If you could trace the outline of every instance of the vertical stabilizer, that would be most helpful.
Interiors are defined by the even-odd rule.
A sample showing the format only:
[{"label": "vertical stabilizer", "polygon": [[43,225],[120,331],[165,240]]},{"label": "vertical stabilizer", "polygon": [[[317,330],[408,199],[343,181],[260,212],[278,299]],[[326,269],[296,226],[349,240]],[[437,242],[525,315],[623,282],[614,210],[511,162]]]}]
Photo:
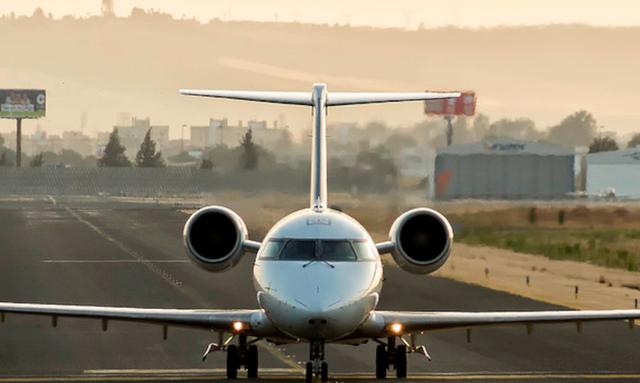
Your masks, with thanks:
[{"label": "vertical stabilizer", "polygon": [[326,124],[327,106],[333,107],[364,104],[429,100],[440,99],[447,99],[460,97],[460,93],[456,92],[442,93],[433,92],[417,93],[359,93],[339,92],[328,94],[326,84],[316,82],[311,93],[303,92],[258,91],[216,90],[183,89],[179,92],[186,95],[283,104],[313,106],[313,126],[311,156],[310,207],[318,212],[328,208],[327,191],[327,145]]},{"label": "vertical stabilizer", "polygon": [[312,97],[313,107],[313,127],[311,157],[311,167],[310,171],[311,175],[310,186],[310,207],[315,210],[322,210],[328,207],[327,202],[327,154],[326,131],[326,115],[327,89],[326,84],[317,83],[313,87]]}]

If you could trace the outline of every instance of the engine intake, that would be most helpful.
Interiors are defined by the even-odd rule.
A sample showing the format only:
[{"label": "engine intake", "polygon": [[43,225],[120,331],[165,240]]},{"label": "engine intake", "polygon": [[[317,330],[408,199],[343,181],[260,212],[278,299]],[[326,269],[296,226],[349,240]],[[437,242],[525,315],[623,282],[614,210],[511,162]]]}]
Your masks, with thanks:
[{"label": "engine intake", "polygon": [[248,234],[244,221],[234,212],[227,208],[219,206],[209,206],[200,209],[190,216],[184,227],[183,234],[184,245],[190,258],[198,265],[206,270],[216,272],[228,270],[237,264],[244,254],[243,245],[247,238]]},{"label": "engine intake", "polygon": [[440,268],[446,261],[449,255],[453,238],[453,231],[447,219],[437,211],[426,208],[416,208],[405,213],[396,219],[391,228],[389,233],[393,248],[392,255],[397,264],[407,271],[418,274],[426,274],[431,273]]}]

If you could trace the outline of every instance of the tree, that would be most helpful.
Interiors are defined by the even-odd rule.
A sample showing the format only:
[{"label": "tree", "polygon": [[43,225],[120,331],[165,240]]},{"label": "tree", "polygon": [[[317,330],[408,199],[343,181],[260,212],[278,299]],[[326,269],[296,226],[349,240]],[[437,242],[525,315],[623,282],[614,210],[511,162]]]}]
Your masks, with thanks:
[{"label": "tree", "polygon": [[36,168],[37,167],[42,167],[44,161],[43,160],[43,153],[39,153],[32,158],[30,162],[30,167]]},{"label": "tree", "polygon": [[0,147],[2,147],[3,146],[5,141],[4,137],[0,134]]},{"label": "tree", "polygon": [[162,159],[162,155],[160,151],[156,152],[156,143],[150,138],[151,128],[149,128],[146,134],[138,152],[136,156],[136,166],[139,167],[156,168],[165,166],[164,160]]},{"label": "tree", "polygon": [[631,138],[627,145],[628,148],[634,148],[638,146],[640,146],[640,133],[637,133]]},{"label": "tree", "polygon": [[9,166],[9,164],[7,158],[7,154],[4,150],[0,156],[0,167]]},{"label": "tree", "polygon": [[548,138],[551,143],[570,146],[586,146],[590,144],[595,136],[597,127],[597,122],[592,114],[584,110],[581,110],[570,115],[564,118],[558,125],[554,126],[550,129]]},{"label": "tree", "polygon": [[205,170],[210,170],[214,168],[214,164],[212,160],[208,158],[204,158],[206,159],[203,159],[200,165],[200,169]]},{"label": "tree", "polygon": [[607,136],[598,137],[594,138],[593,142],[589,146],[589,153],[593,153],[618,150],[619,148],[614,138]]},{"label": "tree", "polygon": [[117,128],[115,128],[109,136],[109,140],[104,150],[103,156],[98,160],[98,167],[127,167],[131,166],[131,163],[125,154],[126,148],[121,144]]},{"label": "tree", "polygon": [[241,167],[244,169],[250,169],[248,170],[256,169],[258,165],[258,151],[256,146],[253,141],[251,128],[250,127],[241,140],[240,145],[242,149],[241,160]]},{"label": "tree", "polygon": [[535,128],[535,123],[532,119],[524,118],[510,119],[504,118],[493,122],[495,123],[490,124],[487,134],[484,138],[496,138],[503,137],[530,141],[534,141],[539,139],[541,135]]}]

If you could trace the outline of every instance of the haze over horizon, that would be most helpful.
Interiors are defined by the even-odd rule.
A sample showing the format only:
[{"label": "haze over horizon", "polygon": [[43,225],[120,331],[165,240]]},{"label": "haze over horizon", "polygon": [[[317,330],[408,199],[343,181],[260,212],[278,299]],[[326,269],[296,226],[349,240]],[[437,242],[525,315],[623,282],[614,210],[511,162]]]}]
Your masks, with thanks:
[{"label": "haze over horizon", "polygon": [[[492,119],[525,117],[533,119],[539,129],[546,129],[577,110],[585,109],[592,113],[605,130],[628,136],[640,128],[640,111],[636,110],[640,53],[633,48],[640,39],[640,28],[565,25],[469,29],[444,28],[406,31],[397,29],[351,28],[345,26],[296,24],[216,22],[203,25],[190,21],[174,21],[156,14],[114,19],[95,18],[76,20],[59,19],[66,12],[99,14],[101,0],[93,0],[71,7],[71,2],[60,0],[25,0],[10,7],[7,0],[0,0],[0,15],[11,8],[20,14],[32,15],[34,7],[43,6],[44,12],[53,12],[54,20],[28,17],[0,22],[0,35],[13,37],[4,41],[4,49],[9,52],[0,63],[0,86],[7,88],[46,88],[49,93],[47,118],[25,124],[25,133],[31,133],[39,126],[52,133],[78,129],[88,119],[88,132],[109,130],[126,113],[139,117],[149,116],[155,124],[170,124],[172,137],[179,135],[181,124],[206,124],[209,118],[281,120],[282,115],[287,123],[303,132],[309,125],[308,111],[302,109],[195,99],[178,96],[176,89],[186,87],[283,90],[308,90],[313,82],[326,81],[332,91],[398,91],[472,89],[479,95],[478,112],[489,115]],[[334,109],[331,114],[330,122],[384,120],[392,126],[408,126],[424,119],[420,104]],[[151,9],[151,1],[115,0],[117,15],[126,16],[131,5]],[[186,0],[171,13],[179,19],[178,11],[192,5],[202,7],[201,19],[209,20],[209,2]],[[178,2],[156,1],[155,8],[165,13]],[[15,128],[11,120],[0,121],[0,131],[7,132]],[[399,3],[398,10],[416,1],[405,0]],[[232,9],[237,10],[251,1],[245,0]],[[482,4],[499,4],[502,0],[488,0]],[[460,1],[459,6],[472,6],[476,3]],[[289,0],[278,0],[275,4],[286,4]],[[327,10],[336,5],[329,0]],[[376,13],[364,6],[363,12]]]},{"label": "haze over horizon", "polygon": [[[451,26],[466,27],[485,27],[527,25],[568,24],[577,23],[600,26],[640,26],[640,4],[633,0],[565,0],[560,2],[553,0],[521,1],[505,0],[459,0],[455,1],[439,0],[399,0],[389,3],[372,5],[368,0],[353,0],[346,2],[338,0],[326,0],[321,3],[309,0],[275,0],[267,2],[256,0],[219,0],[215,1],[197,0],[114,0],[116,16],[128,16],[134,7],[152,9],[170,14],[177,18],[196,18],[203,23],[216,18],[224,20],[273,21],[326,24],[347,24],[355,26],[389,27],[406,28]],[[57,18],[67,15],[88,16],[100,14],[101,0],[84,1],[58,0],[0,0],[0,14],[31,15],[38,6]]]}]

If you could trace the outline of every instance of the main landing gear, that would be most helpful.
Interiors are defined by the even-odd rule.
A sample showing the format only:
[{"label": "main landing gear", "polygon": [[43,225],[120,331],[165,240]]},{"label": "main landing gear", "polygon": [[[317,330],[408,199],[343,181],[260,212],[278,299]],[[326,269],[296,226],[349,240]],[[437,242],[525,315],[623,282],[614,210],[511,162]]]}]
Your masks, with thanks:
[{"label": "main landing gear", "polygon": [[226,373],[228,379],[237,379],[238,375],[238,370],[242,367],[246,368],[248,378],[253,379],[258,378],[258,351],[257,347],[254,343],[257,339],[247,343],[247,335],[238,335],[238,345],[228,343],[232,342],[233,336],[231,337],[221,345],[212,342],[208,347],[203,356],[203,361],[209,353],[215,351],[226,351],[227,356],[226,365]]},{"label": "main landing gear", "polygon": [[253,379],[258,378],[258,352],[256,344],[247,344],[247,339],[246,335],[240,335],[238,345],[229,345],[227,348],[227,357],[226,370],[228,379],[236,379],[240,367],[244,367],[246,369],[248,378]]},{"label": "main landing gear", "polygon": [[407,374],[407,347],[405,344],[396,346],[396,337],[389,337],[386,345],[382,343],[379,344],[376,349],[376,378],[383,379],[387,377],[387,371],[392,366],[396,369],[396,378],[406,378]]},{"label": "main landing gear", "polygon": [[324,342],[320,340],[310,341],[310,361],[306,363],[305,383],[312,383],[314,376],[320,377],[321,382],[328,382],[328,366],[324,359]]}]

